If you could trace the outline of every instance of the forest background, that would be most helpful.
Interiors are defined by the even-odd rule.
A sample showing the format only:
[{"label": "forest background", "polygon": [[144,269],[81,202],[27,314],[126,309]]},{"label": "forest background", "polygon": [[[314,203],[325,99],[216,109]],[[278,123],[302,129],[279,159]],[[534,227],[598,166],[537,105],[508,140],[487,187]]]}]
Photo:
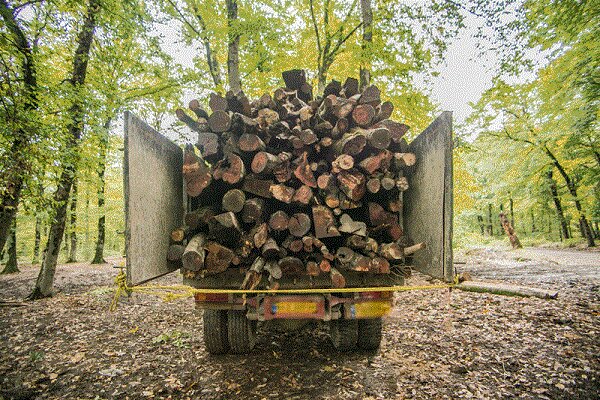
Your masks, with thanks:
[{"label": "forest background", "polygon": [[316,91],[321,93],[327,80],[360,77],[361,85],[376,84],[395,106],[393,119],[410,125],[409,137],[415,137],[442,111],[432,95],[433,84],[443,66],[447,50],[466,29],[479,51],[477,59],[493,77],[490,85],[471,106],[470,114],[454,127],[455,246],[465,247],[501,241],[508,246],[497,214],[504,210],[525,246],[561,241],[565,245],[594,246],[600,235],[600,134],[598,122],[600,95],[600,1],[507,0],[426,1],[356,0],[263,0],[259,1],[215,0],[162,0],[155,2],[103,0],[62,0],[0,1],[0,258],[5,273],[18,271],[19,263],[41,264],[41,272],[31,298],[49,295],[56,262],[91,261],[101,264],[105,257],[124,254],[122,111],[131,110],[163,134],[183,145],[192,133],[173,117],[176,108],[183,107],[194,97],[206,106],[209,92],[241,89],[252,98],[281,85],[281,72],[293,68],[305,69]]}]

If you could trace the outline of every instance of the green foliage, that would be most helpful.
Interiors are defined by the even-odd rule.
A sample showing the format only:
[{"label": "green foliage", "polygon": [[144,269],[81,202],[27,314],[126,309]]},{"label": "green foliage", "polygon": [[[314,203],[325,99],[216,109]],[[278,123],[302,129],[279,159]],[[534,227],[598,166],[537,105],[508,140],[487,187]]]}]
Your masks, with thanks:
[{"label": "green foliage", "polygon": [[180,348],[190,348],[189,340],[190,334],[176,330],[172,330],[174,331],[163,333],[152,339],[152,343],[156,345],[171,345]]}]

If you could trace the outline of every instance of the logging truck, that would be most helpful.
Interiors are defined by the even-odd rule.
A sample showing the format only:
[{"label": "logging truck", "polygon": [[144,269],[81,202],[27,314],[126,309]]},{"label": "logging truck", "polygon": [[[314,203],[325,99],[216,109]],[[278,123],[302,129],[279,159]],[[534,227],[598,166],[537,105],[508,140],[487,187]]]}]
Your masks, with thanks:
[{"label": "logging truck", "polygon": [[[350,235],[344,244],[331,254],[322,251],[328,239],[326,233],[348,224],[361,228],[350,216],[352,212],[330,213],[326,205],[304,203],[303,209],[312,210],[314,232],[308,234],[302,217],[280,219],[294,202],[278,199],[274,189],[292,187],[271,183],[270,198],[238,198],[253,191],[243,184],[252,174],[225,191],[219,186],[210,186],[198,197],[189,196],[193,183],[185,173],[187,156],[182,148],[127,111],[125,117],[124,181],[126,221],[126,265],[128,284],[134,286],[181,269],[183,283],[197,289],[273,289],[274,293],[263,292],[244,295],[224,292],[195,293],[195,306],[203,311],[204,343],[209,353],[245,353],[251,351],[255,344],[257,323],[279,323],[285,326],[296,326],[310,320],[319,320],[329,325],[331,339],[335,348],[346,351],[356,348],[377,349],[382,337],[382,318],[392,309],[393,292],[370,290],[404,284],[404,274],[390,272],[390,265],[382,255],[394,250],[393,244],[379,246],[378,258],[358,257],[351,244],[363,243],[366,235]],[[404,235],[411,238],[410,246],[400,249],[402,261],[418,271],[450,282],[453,276],[452,251],[452,117],[450,112],[444,112],[407,146],[406,153],[414,154],[417,162],[404,170],[405,181],[410,185],[402,190],[401,209],[394,214]],[[172,233],[193,219],[185,216],[198,207],[200,197],[205,206],[218,208],[223,214],[210,213],[207,231],[184,239],[187,231],[174,241],[182,244],[173,245]],[[252,220],[250,231],[255,239],[262,228],[265,235],[258,246],[250,245],[256,255],[244,266],[245,252],[228,250],[232,240],[238,242],[248,236],[237,225],[236,215],[243,219],[242,225]],[[359,171],[368,177],[367,167],[347,168],[342,165],[352,160],[338,154],[332,164],[339,171]],[[300,233],[280,240],[278,228],[282,223],[293,233],[291,222]],[[283,205],[279,208],[266,208],[267,215],[256,216],[256,209],[272,201]],[[365,260],[370,266],[376,258],[388,267],[379,266],[377,270],[357,268]],[[308,168],[306,151],[298,157],[296,169]],[[262,161],[255,151],[265,148],[252,145],[253,157],[247,160],[248,165]],[[365,190],[368,196],[386,182],[380,179]],[[304,129],[305,144],[318,139]],[[367,212],[377,212],[382,208],[372,201]],[[209,179],[216,179],[218,168],[226,168],[218,162]],[[324,226],[322,220],[330,218],[336,224]],[[233,113],[216,110],[222,119]],[[299,183],[296,190],[313,191]],[[294,245],[305,257],[294,256]],[[406,250],[416,243],[418,252]],[[276,290],[294,290],[282,293]]]}]

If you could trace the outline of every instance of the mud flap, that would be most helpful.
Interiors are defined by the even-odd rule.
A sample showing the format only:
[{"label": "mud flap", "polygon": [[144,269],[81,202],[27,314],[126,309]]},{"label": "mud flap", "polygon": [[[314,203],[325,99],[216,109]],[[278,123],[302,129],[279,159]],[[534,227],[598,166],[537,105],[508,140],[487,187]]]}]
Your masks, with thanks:
[{"label": "mud flap", "polygon": [[404,213],[405,229],[409,237],[416,243],[426,242],[427,248],[416,253],[413,262],[416,270],[431,276],[449,281],[453,280],[452,241],[453,193],[452,134],[452,112],[444,112],[410,144],[409,150],[417,155],[417,163],[408,173],[409,189],[404,195]]},{"label": "mud flap", "polygon": [[180,267],[179,263],[168,262],[166,257],[169,245],[169,233],[183,224],[184,204],[182,168],[183,162],[183,152],[178,146],[129,112],[125,112],[124,157],[124,181],[126,228],[126,267],[128,284],[133,285],[140,284],[173,271]]}]

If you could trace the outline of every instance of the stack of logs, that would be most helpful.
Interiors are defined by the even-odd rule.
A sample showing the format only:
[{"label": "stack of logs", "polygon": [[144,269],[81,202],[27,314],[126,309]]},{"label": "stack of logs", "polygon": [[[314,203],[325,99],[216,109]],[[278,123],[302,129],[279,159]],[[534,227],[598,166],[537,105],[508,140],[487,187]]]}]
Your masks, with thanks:
[{"label": "stack of logs", "polygon": [[[250,290],[259,286],[278,289],[280,277],[288,276],[329,274],[333,288],[345,287],[347,270],[379,274],[410,273],[405,258],[425,245],[413,244],[402,233],[402,193],[409,188],[404,169],[416,163],[415,155],[407,152],[407,143],[403,137],[409,126],[389,120],[394,104],[381,101],[379,88],[370,86],[360,93],[357,79],[349,78],[342,84],[335,80],[328,84],[322,97],[314,99],[303,70],[293,70],[282,73],[286,87],[251,102],[243,93],[211,94],[209,99],[210,115],[196,99],[188,103],[194,117],[181,109],[176,110],[177,117],[198,135],[198,142],[185,146],[183,174],[192,210],[185,215],[185,226],[172,232],[168,260],[182,262],[183,273],[190,279],[223,272],[229,268],[241,268],[246,275],[241,288]],[[264,276],[269,282],[260,283]]]}]

